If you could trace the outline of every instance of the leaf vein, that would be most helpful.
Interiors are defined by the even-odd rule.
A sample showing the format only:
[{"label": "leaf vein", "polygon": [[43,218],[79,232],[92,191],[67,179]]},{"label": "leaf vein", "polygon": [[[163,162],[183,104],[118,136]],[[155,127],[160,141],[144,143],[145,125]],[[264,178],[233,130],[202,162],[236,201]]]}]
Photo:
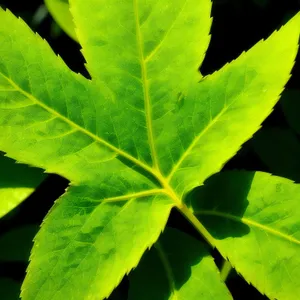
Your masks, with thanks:
[{"label": "leaf vein", "polygon": [[258,223],[247,218],[242,217],[238,217],[230,214],[213,211],[195,211],[194,214],[197,215],[211,215],[226,218],[234,221],[243,223],[250,226],[256,227],[266,232],[268,232],[276,236],[278,236],[291,242],[300,245],[300,241],[292,236],[275,229],[269,227],[265,225]]},{"label": "leaf vein", "polygon": [[141,68],[142,83],[145,103],[146,118],[148,138],[149,142],[150,149],[153,162],[153,167],[157,170],[159,170],[157,157],[153,134],[152,118],[151,107],[151,101],[149,93],[149,89],[147,77],[147,71],[143,52],[142,39],[142,35],[140,26],[139,21],[139,16],[137,0],[133,0],[135,20],[136,29],[137,43]]},{"label": "leaf vein", "polygon": [[188,1],[189,0],[186,0],[182,6],[178,14],[174,20],[165,34],[162,39],[159,43],[145,59],[146,64],[158,51],[162,46],[169,34],[175,25],[177,21],[184,9]]},{"label": "leaf vein", "polygon": [[38,105],[53,115],[64,121],[66,123],[75,128],[79,131],[90,137],[97,142],[103,145],[112,151],[117,153],[147,171],[157,177],[157,174],[153,168],[142,162],[137,159],[129,154],[118,148],[112,145],[108,142],[91,132],[69,119],[55,110],[45,104],[41,101],[36,98],[31,94],[27,92],[20,87],[12,81],[13,80],[0,72],[0,75],[10,82],[11,85],[16,88],[19,92]]}]

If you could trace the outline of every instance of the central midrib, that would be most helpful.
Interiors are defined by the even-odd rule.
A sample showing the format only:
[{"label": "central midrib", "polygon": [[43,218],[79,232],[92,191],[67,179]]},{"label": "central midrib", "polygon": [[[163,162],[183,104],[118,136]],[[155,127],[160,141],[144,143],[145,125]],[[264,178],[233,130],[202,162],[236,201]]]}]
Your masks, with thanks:
[{"label": "central midrib", "polygon": [[62,120],[72,127],[93,139],[95,141],[103,145],[108,148],[112,151],[127,159],[136,165],[140,167],[156,178],[160,183],[162,187],[170,196],[178,205],[180,201],[178,197],[174,192],[172,188],[167,184],[165,177],[157,170],[151,167],[137,159],[129,154],[118,148],[112,145],[98,136],[84,128],[79,125],[66,117],[36,98],[31,94],[27,92],[20,87],[12,80],[8,77],[1,73],[0,75],[4,78],[18,91],[32,101],[32,102],[41,107],[56,117]]},{"label": "central midrib", "polygon": [[109,149],[122,156],[143,169],[154,176],[160,183],[162,188],[160,192],[163,192],[171,198],[174,202],[177,208],[188,220],[208,242],[214,248],[214,240],[213,238],[197,218],[195,217],[190,209],[188,209],[186,205],[182,203],[181,198],[177,195],[164,176],[158,171],[140,161],[129,154],[114,146],[77,124],[55,110],[45,104],[23,89],[13,82],[10,78],[5,75],[0,73],[14,88],[29,99],[34,103],[68,124],[72,127],[85,134],[93,139],[97,142],[105,146]]},{"label": "central midrib", "polygon": [[147,77],[147,73],[146,62],[144,56],[143,42],[141,30],[139,20],[139,16],[138,5],[137,0],[133,0],[133,5],[135,18],[136,34],[138,51],[141,69],[142,82],[144,98],[145,111],[147,132],[150,149],[152,159],[153,167],[155,170],[159,171],[159,167],[153,133],[152,116],[151,101],[149,91],[149,87]]}]

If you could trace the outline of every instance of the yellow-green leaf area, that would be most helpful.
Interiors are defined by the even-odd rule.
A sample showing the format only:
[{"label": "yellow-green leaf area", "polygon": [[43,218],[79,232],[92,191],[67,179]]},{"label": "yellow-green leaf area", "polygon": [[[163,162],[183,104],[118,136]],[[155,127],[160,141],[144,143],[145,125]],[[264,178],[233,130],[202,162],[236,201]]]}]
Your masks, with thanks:
[{"label": "yellow-green leaf area", "polygon": [[[242,276],[262,293],[266,295],[271,299],[295,300],[300,298],[300,285],[298,279],[300,275],[299,267],[300,263],[299,255],[300,243],[299,229],[300,225],[300,214],[298,209],[300,186],[287,179],[260,172],[225,172],[217,175],[208,180],[202,189],[201,187],[191,204],[196,215],[205,226],[215,239],[216,245],[223,256],[228,258],[231,263]],[[196,201],[197,197],[201,197],[202,201]]]},{"label": "yellow-green leaf area", "polygon": [[185,195],[212,174],[218,172],[226,161],[235,154],[244,142],[251,137],[272,109],[289,77],[297,51],[299,32],[299,14],[278,31],[214,74],[204,77],[198,71],[206,52],[209,41],[211,1],[207,0],[179,0],[172,2],[151,0],[113,1],[95,0],[70,0],[70,10],[73,16],[78,39],[82,46],[91,80],[72,72],[41,38],[30,30],[26,24],[7,11],[0,10],[0,85],[0,149],[13,159],[66,177],[71,183],[63,196],[53,206],[36,237],[26,278],[22,290],[23,300],[102,299],[108,297],[124,276],[137,266],[145,250],[155,243],[165,226],[172,208],[176,207],[195,227],[211,245],[215,247],[215,239],[184,203]]},{"label": "yellow-green leaf area", "polygon": [[73,18],[69,10],[69,7],[68,0],[45,0],[45,5],[46,3],[47,8],[51,15],[58,24],[70,37],[76,41],[77,41],[77,38],[74,26]]},{"label": "yellow-green leaf area", "polygon": [[137,300],[142,299],[146,300],[159,299],[159,300],[166,299],[200,299],[215,300],[213,299],[228,300],[233,299],[225,285],[221,280],[220,274],[208,249],[203,243],[192,237],[178,230],[171,228],[167,228],[152,248],[144,254],[138,266],[129,277],[130,281],[129,300]]},{"label": "yellow-green leaf area", "polygon": [[37,187],[42,181],[46,177],[40,169],[32,168],[22,164],[17,164],[11,159],[0,153],[0,218],[4,216],[14,209],[20,204],[29,196],[32,194]]}]

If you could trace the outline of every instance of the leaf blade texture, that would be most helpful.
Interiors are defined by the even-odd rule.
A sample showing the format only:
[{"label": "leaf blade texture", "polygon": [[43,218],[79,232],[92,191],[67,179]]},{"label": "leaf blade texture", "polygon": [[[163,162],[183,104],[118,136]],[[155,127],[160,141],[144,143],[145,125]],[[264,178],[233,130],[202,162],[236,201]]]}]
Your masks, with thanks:
[{"label": "leaf blade texture", "polygon": [[[226,65],[220,70],[206,77],[204,81],[193,90],[191,88],[191,99],[202,99],[194,104],[199,106],[194,110],[200,117],[194,121],[198,134],[192,138],[191,142],[168,176],[171,185],[179,192],[186,192],[202,184],[206,178],[219,171],[223,166],[240,148],[243,143],[250,138],[260,127],[262,122],[269,114],[271,109],[279,99],[279,95],[283,88],[282,83],[287,81],[285,63],[290,65],[295,58],[296,52],[289,51],[294,48],[293,44],[298,38],[299,21],[296,16],[289,24],[293,29],[287,25],[271,35],[266,41],[260,41],[247,52],[242,54],[238,59]],[[287,61],[281,65],[276,65],[275,62],[286,50],[290,56],[286,57]],[[292,44],[288,45],[284,43],[283,36],[291,36]],[[186,115],[191,115],[193,110],[187,110]],[[283,70],[282,76],[277,76]],[[273,48],[276,43],[276,50]],[[271,52],[272,55],[266,54]]]},{"label": "leaf blade texture", "polygon": [[223,281],[221,281],[220,274],[207,248],[203,243],[188,235],[182,232],[172,228],[167,228],[156,243],[149,252],[145,253],[138,267],[130,275],[130,287],[128,300],[134,300],[141,299],[148,300],[155,299],[159,300],[170,299],[195,299],[199,298],[206,299],[213,299],[228,300],[232,298]]},{"label": "leaf blade texture", "polygon": [[[87,5],[82,1],[70,1],[71,11],[76,22],[77,34],[83,48],[83,52],[87,62],[87,68],[94,81],[106,92],[104,96],[119,104],[110,111],[116,121],[114,129],[119,138],[117,142],[119,147],[149,164],[153,164],[155,169],[159,169],[159,150],[155,146],[157,130],[161,130],[161,125],[155,126],[154,122],[173,108],[175,99],[180,98],[180,93],[184,92],[193,81],[197,82],[201,78],[198,68],[202,61],[209,42],[209,32],[211,23],[210,14],[211,2],[206,0],[196,1],[178,1],[171,3],[167,1],[119,1],[113,0],[108,3],[104,1],[92,1]],[[85,22],[95,9],[100,12],[91,21]],[[185,45],[177,37],[183,34],[188,35]],[[130,140],[136,149],[129,149],[127,145]],[[115,23],[114,19],[117,13],[119,21]],[[122,126],[126,122],[127,130]],[[94,29],[100,27],[100,32]],[[121,41],[123,46],[117,46]],[[114,22],[115,26],[108,26]],[[126,116],[131,115],[131,120]],[[183,51],[186,55],[180,55]],[[101,61],[97,58],[101,56]]]},{"label": "leaf blade texture", "polygon": [[242,276],[262,293],[273,299],[298,299],[300,294],[300,286],[296,279],[299,275],[299,251],[300,239],[299,235],[300,217],[297,207],[299,202],[299,186],[287,179],[260,172],[237,172],[232,171],[218,174],[207,181],[206,186],[199,190],[197,197],[202,197],[202,201],[192,201],[195,213],[216,239],[216,245],[221,254],[229,259],[231,263]]},{"label": "leaf blade texture", "polygon": [[[0,45],[0,84],[8,90],[0,94],[0,148],[14,159],[63,176],[70,180],[70,187],[51,209],[36,237],[27,276],[23,285],[22,298],[26,300],[74,298],[79,299],[102,299],[108,296],[124,275],[137,265],[144,251],[157,240],[167,221],[171,209],[175,207],[191,220],[205,237],[204,228],[183,203],[185,193],[203,182],[211,174],[220,170],[222,166],[258,128],[261,122],[270,112],[287,80],[296,54],[299,34],[299,15],[290,21],[286,26],[219,71],[203,79],[197,71],[209,43],[210,13],[211,1],[178,1],[170,15],[180,22],[175,27],[169,19],[164,20],[166,10],[162,1],[133,1],[130,6],[124,1],[120,7],[114,2],[72,0],[70,4],[76,22],[78,37],[83,47],[92,81],[70,71],[60,58],[55,56],[47,43],[32,33],[28,27],[9,12],[0,10]],[[153,55],[147,47],[150,56],[148,70],[145,64],[144,50],[141,43],[147,34],[151,37],[150,25],[160,20],[164,28],[153,28],[155,44],[161,45]],[[185,38],[188,46],[184,48],[185,56],[180,56],[182,44],[175,40],[176,34],[182,34],[181,24],[183,29],[191,26]],[[120,40],[126,57],[123,64],[118,65],[120,52],[115,43]],[[148,12],[148,21],[146,31],[141,30],[141,12]],[[203,30],[202,43],[196,48],[196,28]],[[117,25],[112,21],[113,8],[121,14]],[[163,43],[166,30],[175,49]],[[226,101],[234,102],[221,117]],[[165,99],[164,106],[155,105],[154,100]],[[169,58],[180,57],[176,65],[172,65]],[[196,23],[196,12],[203,14],[203,18]],[[96,33],[88,24],[101,26]],[[103,36],[109,28],[110,34],[105,42]],[[96,52],[107,61],[96,60]],[[152,71],[152,92],[148,76]],[[235,85],[242,73],[242,84]],[[137,72],[137,78],[127,72]],[[155,14],[149,15],[149,7]],[[245,121],[249,123],[243,132]],[[177,18],[178,11],[184,12]],[[109,48],[108,41],[115,47]],[[206,93],[213,88],[213,94]],[[216,150],[221,145],[222,152]]]}]

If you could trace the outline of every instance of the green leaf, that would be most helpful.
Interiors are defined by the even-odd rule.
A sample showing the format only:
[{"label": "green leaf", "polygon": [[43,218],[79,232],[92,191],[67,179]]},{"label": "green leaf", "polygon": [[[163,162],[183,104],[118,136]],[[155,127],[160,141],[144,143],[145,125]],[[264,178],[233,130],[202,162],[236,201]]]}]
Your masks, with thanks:
[{"label": "green leaf", "polygon": [[186,299],[206,299],[219,300],[232,299],[230,294],[225,285],[221,280],[219,272],[207,248],[203,243],[188,235],[175,229],[167,228],[152,249],[144,255],[138,267],[130,275],[130,281],[129,300],[147,300]]},{"label": "green leaf", "polygon": [[[167,110],[171,105],[170,96],[176,97],[179,92],[183,92],[196,80],[201,78],[198,69],[203,60],[210,39],[209,32],[211,24],[210,12],[211,8],[211,0],[176,0],[171,3],[167,0],[137,1],[139,0],[127,1],[112,0],[108,3],[104,0],[91,0],[87,2],[79,0],[70,0],[70,4],[72,13],[76,24],[78,39],[83,48],[83,52],[87,62],[87,67],[93,79],[104,83],[111,91],[116,100],[125,96],[126,101],[131,92],[136,109],[140,96],[144,94],[145,100],[151,101],[152,108],[164,102]],[[125,82],[130,85],[124,90]],[[186,42],[182,42],[183,35]]]},{"label": "green leaf", "polygon": [[256,152],[264,163],[268,166],[269,170],[274,174],[292,179],[300,183],[300,142],[296,135],[290,130],[278,128],[264,128],[257,133],[252,141],[252,144]]},{"label": "green leaf", "polygon": [[282,106],[285,116],[290,126],[299,134],[300,134],[300,123],[299,119],[300,111],[300,90],[294,89],[289,89],[291,90],[286,90],[283,94],[280,102]]},{"label": "green leaf", "polygon": [[216,246],[223,256],[228,258],[231,263],[242,276],[262,293],[267,295],[270,299],[295,300],[300,298],[300,287],[298,279],[300,275],[300,258],[299,254],[300,244],[300,212],[298,208],[300,199],[300,187],[287,179],[260,172],[225,172],[211,178],[205,184],[194,196],[191,203],[194,212],[215,239]]},{"label": "green leaf", "polygon": [[33,239],[38,231],[39,227],[35,225],[28,225],[13,229],[1,235],[0,236],[0,245],[4,245],[0,247],[0,261],[15,261],[28,262],[31,249],[33,245]]},{"label": "green leaf", "polygon": [[[93,0],[87,5],[85,1],[71,0],[71,9],[76,23],[78,36],[92,77],[101,87],[110,88],[106,95],[116,101],[120,99],[127,99],[131,96],[132,106],[136,106],[142,95],[145,101],[146,110],[151,105],[152,118],[147,120],[146,126],[152,130],[148,133],[154,164],[168,180],[180,196],[192,188],[202,184],[206,177],[220,170],[223,164],[236,153],[242,143],[252,136],[278,99],[278,95],[282,90],[290,64],[294,60],[295,52],[284,56],[290,63],[276,60],[291,47],[283,42],[279,42],[277,34],[273,35],[267,43],[260,43],[248,53],[241,56],[239,60],[227,65],[220,71],[206,78],[199,84],[194,83],[201,78],[197,70],[202,61],[209,37],[200,33],[209,28],[210,22],[209,16],[210,1],[204,0],[177,1],[171,8],[168,1],[144,1],[122,2],[121,6],[118,0],[112,1],[103,8],[102,1]],[[287,40],[294,40],[298,38],[298,25],[295,18],[294,24],[281,30],[281,34],[286,34]],[[128,41],[122,45],[120,54],[118,43],[121,39]],[[184,36],[189,43],[183,43],[177,36]],[[90,18],[95,9],[100,12],[95,18]],[[239,132],[234,124],[244,124]],[[121,21],[117,23],[113,22],[116,14]],[[97,26],[105,29],[100,34]],[[130,111],[131,115],[136,116],[135,112]],[[118,116],[121,111],[114,111]],[[139,148],[145,148],[141,143]]]},{"label": "green leaf", "polygon": [[77,41],[77,35],[76,37],[75,27],[71,13],[70,13],[68,0],[44,0],[45,3],[49,12],[54,19],[59,25],[70,37],[76,41]]},{"label": "green leaf", "polygon": [[184,203],[186,193],[203,182],[211,174],[219,171],[225,162],[237,152],[243,142],[251,137],[271,110],[289,77],[297,51],[300,19],[299,14],[266,41],[260,42],[249,51],[214,74],[203,78],[197,68],[202,63],[209,40],[211,2],[207,0],[177,0],[170,5],[170,1],[71,0],[71,9],[92,81],[70,71],[60,58],[56,57],[48,45],[8,11],[0,11],[0,147],[9,157],[63,176],[70,181],[70,186],[48,214],[36,238],[22,294],[23,300],[102,299],[108,296],[126,273],[136,266],[143,254],[158,238],[166,223],[172,208],[176,207],[198,230],[212,246],[215,241]]},{"label": "green leaf", "polygon": [[0,218],[7,214],[16,207],[22,202],[30,195],[46,176],[41,170],[34,168],[29,167],[25,165],[17,164],[11,159],[0,153]]}]

